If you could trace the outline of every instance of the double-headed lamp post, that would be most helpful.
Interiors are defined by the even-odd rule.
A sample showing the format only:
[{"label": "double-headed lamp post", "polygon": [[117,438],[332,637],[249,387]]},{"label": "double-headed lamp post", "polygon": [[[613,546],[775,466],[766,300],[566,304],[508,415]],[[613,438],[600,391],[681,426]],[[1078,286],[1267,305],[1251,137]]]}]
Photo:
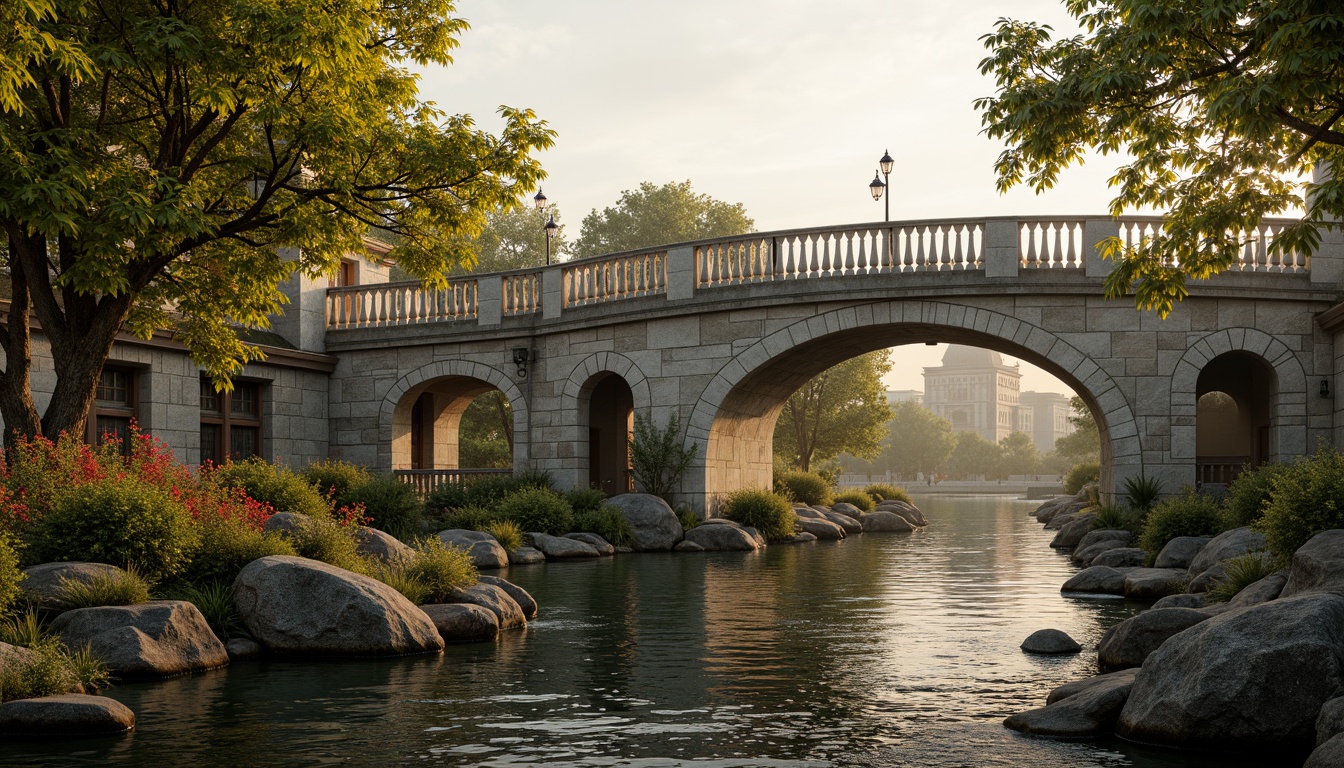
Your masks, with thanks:
[{"label": "double-headed lamp post", "polygon": [[[543,226],[545,238],[546,266],[551,265],[551,242],[557,235],[559,226],[555,221],[552,214]],[[536,209],[541,212],[544,217],[547,215],[545,211],[547,204],[547,198],[541,189],[534,197],[534,201]]]},{"label": "double-headed lamp post", "polygon": [[[889,185],[889,178],[895,162],[887,150],[879,161],[879,170],[869,185],[874,201],[882,199]],[[890,197],[888,193],[885,203],[884,221],[890,221]],[[879,173],[884,179],[878,178]]]}]

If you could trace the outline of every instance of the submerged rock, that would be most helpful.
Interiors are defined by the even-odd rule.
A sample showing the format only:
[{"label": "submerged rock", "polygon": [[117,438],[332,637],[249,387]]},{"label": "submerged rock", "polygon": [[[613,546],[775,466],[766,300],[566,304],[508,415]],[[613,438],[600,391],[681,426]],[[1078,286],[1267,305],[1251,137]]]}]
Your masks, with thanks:
[{"label": "submerged rock", "polygon": [[1003,722],[1009,729],[1033,735],[1072,739],[1095,738],[1110,735],[1134,684],[1133,679],[1122,676],[1103,676],[1091,684],[1042,708],[1011,716]]},{"label": "submerged rock", "polygon": [[1027,653],[1050,655],[1078,653],[1082,650],[1081,646],[1066,633],[1056,629],[1042,629],[1033,633],[1024,640],[1020,646],[1021,650]]},{"label": "submerged rock", "polygon": [[1063,684],[1053,689],[1047,697],[1047,704],[1051,704],[1082,692],[1087,689],[1099,684],[1107,683],[1111,681],[1123,680],[1131,683],[1139,671],[1136,667],[1115,672],[1101,674],[1085,679]]}]

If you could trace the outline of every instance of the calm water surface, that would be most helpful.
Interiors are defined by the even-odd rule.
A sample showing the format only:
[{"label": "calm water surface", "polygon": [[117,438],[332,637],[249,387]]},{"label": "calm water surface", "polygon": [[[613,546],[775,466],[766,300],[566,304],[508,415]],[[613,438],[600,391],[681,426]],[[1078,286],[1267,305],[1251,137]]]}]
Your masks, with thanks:
[{"label": "calm water surface", "polygon": [[1052,535],[1025,515],[1034,505],[1001,497],[918,498],[932,525],[913,535],[866,535],[835,543],[771,547],[759,554],[653,554],[515,568],[507,576],[533,593],[543,607],[530,627],[493,644],[450,647],[441,657],[351,662],[258,662],[165,682],[123,685],[108,692],[138,713],[139,728],[126,738],[60,744],[0,744],[0,765],[250,766],[439,764],[453,766],[781,766],[1029,766],[1033,768],[1104,766],[1238,766],[1244,763],[1145,750],[1125,743],[1079,744],[1024,738],[1002,728],[1003,717],[1041,705],[1052,686],[1094,674],[1095,652],[1061,658],[1027,657],[1017,646],[1033,630],[1061,628],[1091,650],[1106,628],[1144,607],[1122,601],[1061,598],[1058,587],[1075,569],[1047,546]]}]

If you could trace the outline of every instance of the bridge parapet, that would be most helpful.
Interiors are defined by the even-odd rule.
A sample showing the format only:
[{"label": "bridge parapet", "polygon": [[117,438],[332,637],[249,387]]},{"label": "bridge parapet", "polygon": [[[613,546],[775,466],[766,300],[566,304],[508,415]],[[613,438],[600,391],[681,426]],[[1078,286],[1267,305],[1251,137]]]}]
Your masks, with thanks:
[{"label": "bridge parapet", "polygon": [[[1139,244],[1162,226],[1162,217],[1133,216],[1127,217],[999,217],[896,222],[786,230],[709,239],[556,264],[548,267],[455,277],[442,289],[424,289],[417,281],[333,288],[327,291],[326,324],[327,331],[445,323],[497,326],[506,318],[558,319],[569,309],[661,296],[667,301],[678,301],[732,286],[785,281],[817,281],[879,275],[977,274],[986,279],[1013,278],[1027,272],[1060,271],[1101,279],[1111,268],[1098,254],[1097,247],[1104,239],[1118,236],[1127,247]],[[1228,272],[1275,274],[1313,275],[1306,255],[1270,253],[1269,246],[1290,220],[1265,219],[1255,231],[1244,233],[1242,253]],[[1319,253],[1332,264],[1320,276],[1325,280],[1336,280],[1344,253]]]}]

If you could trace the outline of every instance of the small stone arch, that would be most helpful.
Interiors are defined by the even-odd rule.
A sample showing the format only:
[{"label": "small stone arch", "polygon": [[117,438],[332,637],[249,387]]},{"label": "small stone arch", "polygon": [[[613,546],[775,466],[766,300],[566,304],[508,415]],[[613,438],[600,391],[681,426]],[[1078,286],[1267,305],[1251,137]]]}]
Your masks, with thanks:
[{"label": "small stone arch", "polygon": [[526,468],[529,455],[529,444],[527,428],[529,421],[528,405],[522,391],[506,373],[485,364],[456,359],[439,361],[427,364],[408,372],[391,387],[381,403],[379,418],[378,447],[379,466],[386,471],[393,467],[393,442],[400,437],[399,409],[407,409],[406,396],[426,388],[437,381],[454,378],[472,379],[489,385],[501,391],[509,401],[513,414],[514,470]]},{"label": "small stone arch", "polygon": [[[741,352],[712,378],[695,404],[688,423],[686,440],[700,445],[693,475],[683,480],[683,492],[708,500],[722,491],[746,485],[769,485],[768,439],[761,424],[773,422],[772,415],[754,412],[735,415],[733,397],[740,385],[802,347],[810,346],[831,355],[854,356],[830,341],[848,340],[853,346],[873,350],[872,331],[885,328],[881,346],[926,341],[940,341],[991,347],[1041,365],[1073,387],[1095,414],[1102,437],[1103,488],[1110,492],[1126,479],[1143,473],[1143,461],[1134,410],[1111,375],[1070,343],[1033,324],[993,310],[935,301],[891,300],[826,311],[781,328]],[[716,427],[722,417],[730,430],[738,428],[730,453],[720,456],[714,443]],[[781,395],[789,383],[776,385],[775,398]],[[725,478],[710,478],[717,469]]]},{"label": "small stone arch", "polygon": [[648,378],[634,361],[624,355],[613,352],[599,352],[587,356],[574,367],[562,386],[560,410],[555,414],[561,422],[551,425],[565,430],[574,461],[571,467],[557,469],[557,480],[562,487],[588,487],[589,481],[591,436],[589,432],[591,417],[589,396],[602,380],[612,376],[618,377],[629,389],[634,412],[649,413],[653,405]]},{"label": "small stone arch", "polygon": [[1270,451],[1274,461],[1284,461],[1307,453],[1307,379],[1300,361],[1287,345],[1265,332],[1251,328],[1231,328],[1209,333],[1190,345],[1172,373],[1170,413],[1172,418],[1171,455],[1173,460],[1195,461],[1196,452],[1197,387],[1200,373],[1215,358],[1233,352],[1244,353],[1264,363],[1276,375],[1275,389],[1270,406],[1273,447]]}]

